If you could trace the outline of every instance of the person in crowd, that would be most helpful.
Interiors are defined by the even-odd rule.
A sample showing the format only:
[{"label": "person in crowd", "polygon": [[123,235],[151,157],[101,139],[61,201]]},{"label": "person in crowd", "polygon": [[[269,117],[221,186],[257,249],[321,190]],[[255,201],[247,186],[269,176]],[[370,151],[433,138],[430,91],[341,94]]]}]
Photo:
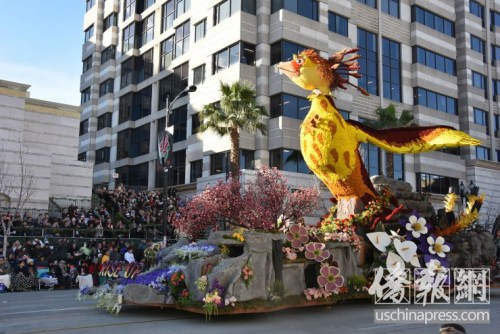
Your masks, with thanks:
[{"label": "person in crowd", "polygon": [[126,262],[131,263],[136,263],[133,251],[133,247],[131,246],[129,246],[126,253],[125,252],[124,258]]},{"label": "person in crowd", "polygon": [[440,329],[439,334],[466,334],[466,331],[464,327],[458,324],[443,324]]},{"label": "person in crowd", "polygon": [[5,257],[2,255],[0,255],[0,284],[2,284],[8,289],[10,289],[10,279],[11,267],[8,261],[6,261]]},{"label": "person in crowd", "polygon": [[29,291],[34,289],[37,285],[35,273],[34,274],[33,269],[30,269],[27,264],[27,258],[23,258],[19,260],[16,267],[11,275],[11,289],[14,291]]}]

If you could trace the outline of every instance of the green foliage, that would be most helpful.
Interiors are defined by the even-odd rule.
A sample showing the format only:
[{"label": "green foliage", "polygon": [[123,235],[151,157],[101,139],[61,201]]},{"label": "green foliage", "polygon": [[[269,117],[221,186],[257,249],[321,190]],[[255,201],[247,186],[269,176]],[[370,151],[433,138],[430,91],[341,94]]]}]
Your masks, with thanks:
[{"label": "green foliage", "polygon": [[363,288],[367,286],[368,282],[367,278],[365,276],[361,275],[355,275],[348,279],[348,284],[349,292],[351,293],[355,293],[362,292]]},{"label": "green foliage", "polygon": [[388,107],[384,108],[378,107],[375,112],[377,116],[376,120],[367,121],[367,125],[374,128],[378,129],[382,129],[408,126],[412,124],[414,118],[410,110],[403,110],[398,118],[395,106],[391,103]]}]

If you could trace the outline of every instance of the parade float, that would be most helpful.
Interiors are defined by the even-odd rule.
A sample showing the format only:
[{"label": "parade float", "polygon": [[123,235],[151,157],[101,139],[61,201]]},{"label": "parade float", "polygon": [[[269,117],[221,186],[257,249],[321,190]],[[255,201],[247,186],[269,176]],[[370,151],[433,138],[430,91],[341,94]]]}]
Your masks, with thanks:
[{"label": "parade float", "polygon": [[[315,50],[305,50],[288,63],[279,63],[279,70],[301,87],[310,91],[311,108],[301,127],[300,135],[301,151],[308,166],[332,193],[331,208],[316,224],[305,224],[304,217],[314,215],[319,211],[320,193],[316,188],[290,189],[279,170],[264,167],[257,171],[254,180],[241,184],[236,180],[221,181],[192,198],[173,215],[172,223],[180,237],[176,243],[168,247],[157,244],[146,250],[146,256],[153,266],[143,273],[141,265],[106,265],[100,273],[109,278],[109,283],[93,291],[85,289],[79,293],[80,298],[92,293],[99,306],[113,313],[118,313],[123,304],[169,307],[205,314],[209,318],[214,315],[277,311],[285,308],[335,304],[339,301],[355,298],[369,298],[377,291],[370,291],[374,276],[373,268],[382,265],[389,270],[395,267],[427,268],[433,271],[449,266],[451,260],[457,266],[467,250],[451,255],[460,247],[453,247],[448,238],[456,236],[476,222],[483,198],[471,195],[464,210],[455,218],[456,195],[447,195],[444,213],[423,215],[416,211],[416,203],[428,204],[427,198],[412,192],[410,184],[392,180],[394,184],[378,185],[377,190],[369,177],[357,149],[361,142],[369,142],[395,153],[404,154],[424,152],[441,148],[480,144],[477,140],[460,131],[445,126],[413,127],[376,130],[351,120],[344,120],[337,111],[331,94],[338,88],[345,89],[351,76],[359,78],[356,54],[344,61],[345,55],[354,54],[357,50],[344,50],[325,60]],[[491,250],[485,249],[484,257],[490,256]],[[419,199],[410,201],[413,193]],[[365,95],[364,89],[355,86]]]}]

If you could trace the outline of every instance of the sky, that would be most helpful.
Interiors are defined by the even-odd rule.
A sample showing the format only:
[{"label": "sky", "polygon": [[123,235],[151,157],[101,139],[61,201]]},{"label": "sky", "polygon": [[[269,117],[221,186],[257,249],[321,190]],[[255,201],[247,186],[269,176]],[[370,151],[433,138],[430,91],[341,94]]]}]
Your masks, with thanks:
[{"label": "sky", "polygon": [[79,85],[82,68],[81,54],[84,39],[83,26],[83,18],[85,11],[85,0],[0,0],[0,80],[6,80],[31,85],[29,89],[30,97],[55,102],[76,105],[80,104],[80,89]]}]

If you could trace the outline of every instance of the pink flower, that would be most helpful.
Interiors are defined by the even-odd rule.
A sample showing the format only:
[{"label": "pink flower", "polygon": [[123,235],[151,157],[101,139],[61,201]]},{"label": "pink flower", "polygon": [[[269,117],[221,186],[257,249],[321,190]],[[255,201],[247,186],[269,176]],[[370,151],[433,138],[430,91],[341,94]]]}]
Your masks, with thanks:
[{"label": "pink flower", "polygon": [[317,279],[318,284],[327,291],[336,292],[342,286],[344,282],[344,278],[340,274],[340,272],[338,268],[334,266],[323,266],[320,270],[320,275]]},{"label": "pink flower", "polygon": [[290,226],[289,231],[286,235],[287,241],[288,239],[291,243],[292,247],[297,248],[299,248],[301,245],[306,243],[309,239],[308,234],[306,228],[297,224],[294,224]]},{"label": "pink flower", "polygon": [[322,262],[330,257],[330,253],[328,251],[324,250],[325,244],[321,243],[317,243],[310,242],[312,243],[307,244],[305,248],[305,257],[308,259],[313,260],[313,259],[317,261],[318,262]]}]

